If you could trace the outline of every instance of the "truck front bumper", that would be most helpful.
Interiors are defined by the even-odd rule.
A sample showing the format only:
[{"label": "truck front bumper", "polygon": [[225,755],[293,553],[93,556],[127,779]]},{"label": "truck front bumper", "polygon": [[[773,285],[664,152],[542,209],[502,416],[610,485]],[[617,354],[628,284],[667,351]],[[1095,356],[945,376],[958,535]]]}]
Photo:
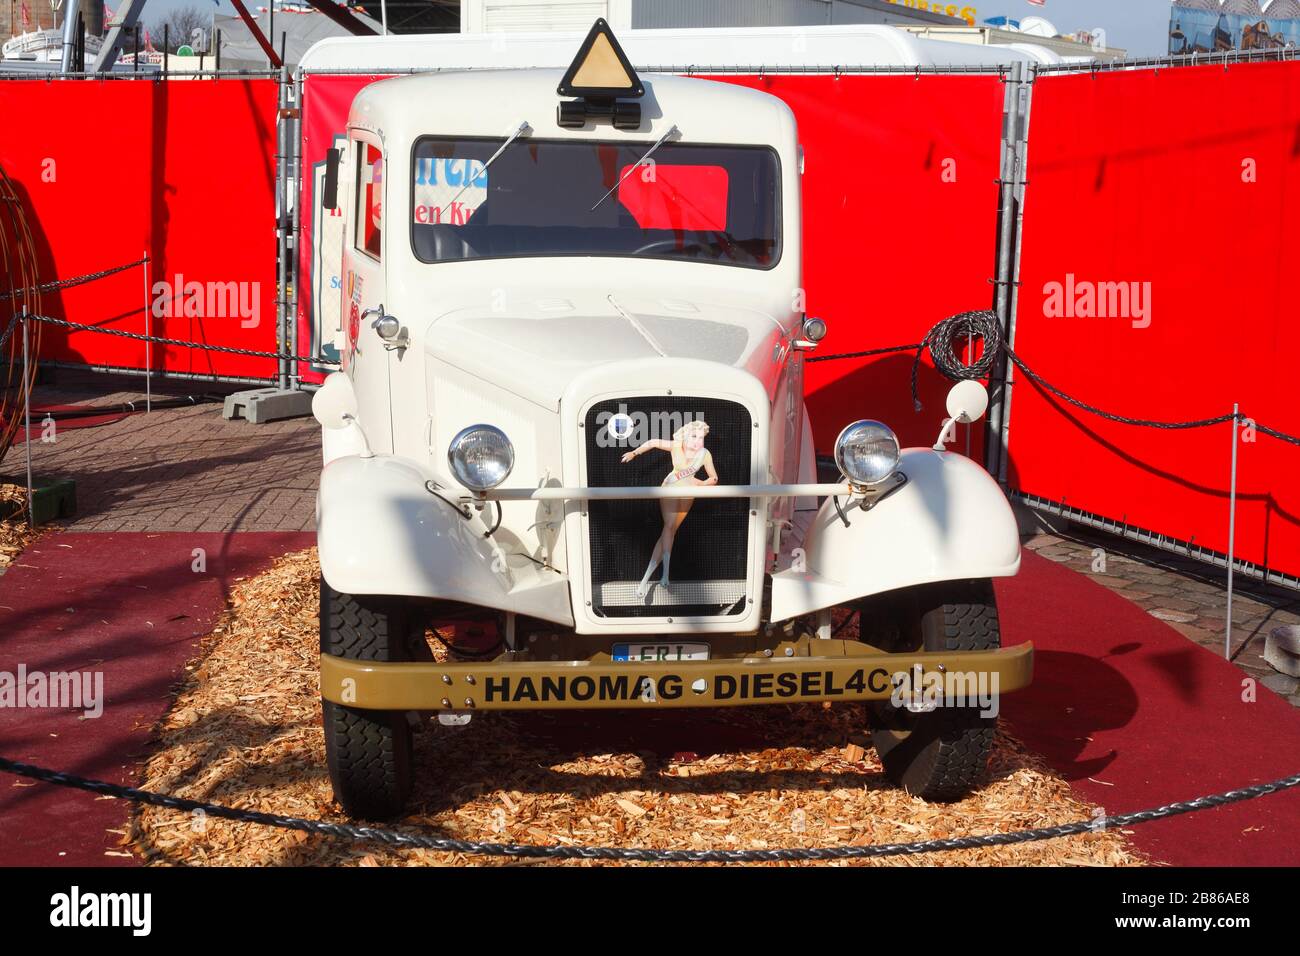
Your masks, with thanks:
[{"label": "truck front bumper", "polygon": [[665,707],[717,707],[821,701],[853,702],[890,699],[901,680],[909,699],[975,702],[1028,686],[1032,678],[1033,646],[1029,643],[989,651],[889,653],[852,641],[818,640],[785,645],[770,656],[751,656],[695,661],[615,662],[603,653],[584,661],[536,661],[507,654],[489,663],[380,663],[321,655],[321,693],[327,701],[361,709],[444,711]]}]

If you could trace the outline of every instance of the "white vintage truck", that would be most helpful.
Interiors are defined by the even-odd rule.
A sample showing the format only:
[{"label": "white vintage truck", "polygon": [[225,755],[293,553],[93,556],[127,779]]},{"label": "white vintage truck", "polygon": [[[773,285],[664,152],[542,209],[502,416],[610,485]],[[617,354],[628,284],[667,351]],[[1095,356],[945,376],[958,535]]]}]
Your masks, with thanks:
[{"label": "white vintage truck", "polygon": [[[436,73],[385,80],[365,87],[352,104],[345,147],[330,160],[324,202],[344,214],[342,364],[314,397],[325,453],[317,511],[321,569],[321,688],[330,775],[340,804],[355,817],[386,818],[401,813],[413,784],[411,729],[433,714],[448,724],[491,709],[712,707],[814,701],[867,702],[886,774],[924,799],[956,799],[980,783],[992,741],[993,717],[973,703],[975,685],[1004,693],[1029,683],[1032,647],[1002,648],[991,580],[1019,570],[1017,525],[1002,492],[978,464],[943,447],[901,449],[888,426],[870,419],[871,395],[845,414],[832,481],[820,481],[803,394],[803,363],[827,333],[827,324],[801,311],[800,143],[792,112],[777,98],[739,86],[671,75],[636,75],[604,22],[597,22],[569,68]],[[974,421],[984,412],[985,396],[978,383],[959,382],[948,399],[951,420]]]}]

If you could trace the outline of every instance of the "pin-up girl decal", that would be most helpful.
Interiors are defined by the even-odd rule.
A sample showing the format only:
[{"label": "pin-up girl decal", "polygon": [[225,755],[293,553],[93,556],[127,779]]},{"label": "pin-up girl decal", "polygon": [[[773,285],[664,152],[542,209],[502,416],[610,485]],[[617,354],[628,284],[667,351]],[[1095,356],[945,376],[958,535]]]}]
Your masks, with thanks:
[{"label": "pin-up girl decal", "polygon": [[[648,450],[654,449],[671,452],[673,470],[660,484],[665,487],[681,484],[704,486],[717,484],[719,479],[710,453],[704,446],[704,440],[709,431],[708,425],[702,420],[693,420],[675,432],[671,441],[651,439],[621,457],[626,464]],[[660,584],[666,588],[669,583],[669,570],[672,545],[677,532],[692,506],[694,498],[666,498],[660,500],[660,509],[663,520],[663,529],[654,548],[649,564],[637,590],[638,597],[644,598],[649,592],[651,576],[658,565],[662,564]],[[708,477],[701,480],[695,476],[702,468]]]}]

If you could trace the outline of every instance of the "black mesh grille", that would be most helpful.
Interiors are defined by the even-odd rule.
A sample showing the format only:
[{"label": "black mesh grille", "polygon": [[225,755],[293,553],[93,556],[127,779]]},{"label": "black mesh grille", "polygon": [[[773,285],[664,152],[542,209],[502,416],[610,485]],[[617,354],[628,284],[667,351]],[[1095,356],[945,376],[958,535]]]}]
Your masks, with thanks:
[{"label": "black mesh grille", "polygon": [[[748,551],[749,498],[695,499],[679,528],[672,544],[669,588],[658,585],[661,567],[651,576],[652,588],[640,599],[628,587],[641,581],[665,524],[659,500],[593,501],[588,502],[593,610],[605,617],[715,616],[743,613]],[[584,423],[588,485],[595,487],[659,486],[674,469],[669,451],[649,448],[630,463],[622,463],[621,457],[648,438],[670,439],[682,424],[701,419],[710,427],[703,446],[710,454],[721,485],[749,484],[753,424],[745,406],[725,400],[668,396],[625,397],[600,403],[589,410]],[[620,439],[608,423],[612,415],[630,417],[634,432]],[[703,466],[697,476],[707,477]]]}]

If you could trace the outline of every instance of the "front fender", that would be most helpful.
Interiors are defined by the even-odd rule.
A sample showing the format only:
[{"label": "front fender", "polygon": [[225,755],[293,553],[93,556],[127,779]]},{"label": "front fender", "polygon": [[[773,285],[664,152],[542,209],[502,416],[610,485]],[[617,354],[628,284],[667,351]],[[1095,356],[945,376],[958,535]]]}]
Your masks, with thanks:
[{"label": "front fender", "polygon": [[1020,541],[1015,517],[1000,487],[979,465],[960,455],[921,448],[903,450],[899,467],[909,481],[866,512],[841,500],[849,524],[846,528],[829,499],[819,509],[802,549],[789,559],[790,566],[772,575],[771,620],[778,621],[830,607],[858,598],[904,587],[947,580],[1011,576],[1020,568]]},{"label": "front fender", "polygon": [[[491,538],[480,514],[468,520],[425,488],[425,482],[433,477],[410,460],[388,455],[365,457],[350,455],[331,460],[322,471],[317,503],[318,549],[323,578],[334,589],[349,594],[376,594],[452,600],[523,614],[569,626],[573,624],[567,577],[514,553],[504,529]],[[445,495],[454,500],[458,493],[450,489]]]}]

